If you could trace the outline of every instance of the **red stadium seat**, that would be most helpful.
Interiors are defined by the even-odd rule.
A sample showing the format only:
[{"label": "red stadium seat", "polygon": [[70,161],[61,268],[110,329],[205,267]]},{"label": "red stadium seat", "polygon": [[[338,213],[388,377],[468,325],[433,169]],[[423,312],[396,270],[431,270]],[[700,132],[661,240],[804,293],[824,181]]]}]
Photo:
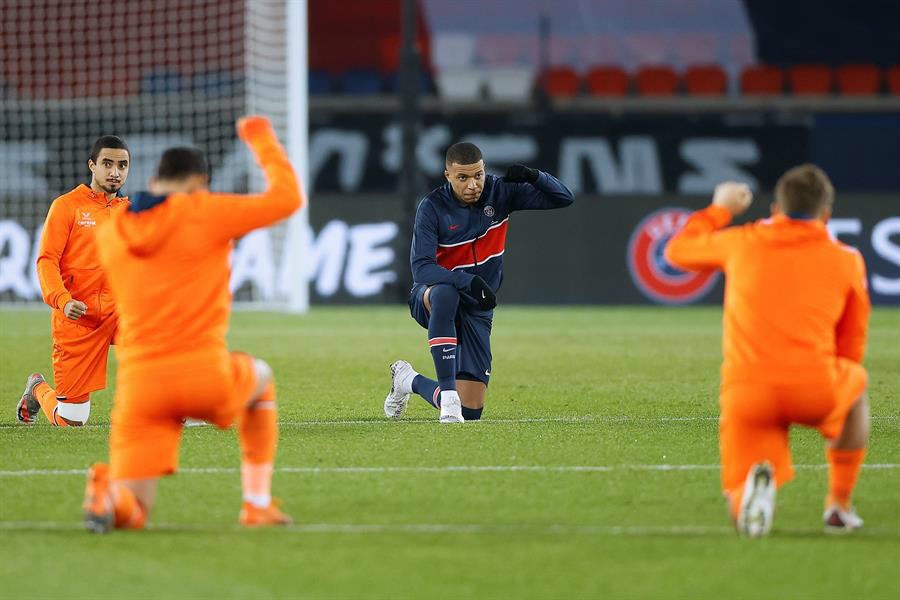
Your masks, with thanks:
[{"label": "red stadium seat", "polygon": [[670,96],[676,93],[678,85],[678,76],[672,68],[665,66],[647,66],[639,69],[636,76],[636,83],[638,94],[649,96]]},{"label": "red stadium seat", "polygon": [[778,95],[783,92],[784,84],[784,74],[782,70],[776,67],[767,65],[754,65],[746,68],[742,71],[740,80],[741,88],[741,92],[746,95]]},{"label": "red stadium seat", "polygon": [[716,65],[699,65],[688,68],[684,76],[685,85],[687,93],[693,95],[705,95],[720,96],[725,94],[727,89],[727,76],[724,70]]},{"label": "red stadium seat", "polygon": [[593,67],[587,74],[585,78],[589,94],[597,96],[623,96],[627,93],[629,84],[629,78],[625,70],[617,66],[611,65]]},{"label": "red stadium seat", "polygon": [[900,95],[900,65],[894,65],[887,70],[887,85],[889,93],[895,95]]},{"label": "red stadium seat", "polygon": [[804,65],[796,65],[791,68],[789,74],[789,86],[792,93],[800,95],[827,95],[831,93],[833,86],[833,73],[831,69],[825,65],[813,64],[808,64]]},{"label": "red stadium seat", "polygon": [[879,70],[875,65],[869,64],[853,64],[840,66],[837,70],[836,76],[839,92],[844,95],[874,95],[879,93],[881,88],[881,79]]},{"label": "red stadium seat", "polygon": [[572,69],[568,67],[551,67],[546,70],[541,79],[542,90],[550,97],[568,97],[578,95],[580,87],[580,79],[577,73]]}]

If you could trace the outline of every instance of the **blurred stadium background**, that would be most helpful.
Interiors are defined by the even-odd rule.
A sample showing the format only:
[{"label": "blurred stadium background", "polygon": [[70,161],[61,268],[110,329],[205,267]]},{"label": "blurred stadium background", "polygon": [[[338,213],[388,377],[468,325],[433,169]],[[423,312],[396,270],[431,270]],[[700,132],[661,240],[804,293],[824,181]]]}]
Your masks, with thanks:
[{"label": "blurred stadium background", "polygon": [[[141,189],[165,146],[188,141],[211,154],[214,189],[242,191],[261,185],[255,168],[232,132],[239,114],[259,111],[273,117],[303,173],[311,197],[310,214],[276,230],[247,236],[236,249],[233,283],[238,301],[303,310],[307,280],[311,303],[402,302],[409,284],[407,249],[415,200],[442,180],[444,148],[461,138],[481,145],[492,172],[519,161],[555,173],[578,194],[577,206],[539,224],[552,230],[541,244],[528,243],[541,216],[521,215],[512,229],[502,303],[715,303],[721,299],[721,281],[714,275],[684,275],[665,265],[660,247],[687,210],[704,203],[715,182],[728,178],[747,181],[761,197],[752,216],[764,215],[775,179],[789,166],[812,160],[831,174],[839,194],[832,232],[863,251],[869,268],[874,303],[900,305],[900,27],[900,3],[887,1],[775,3],[734,0],[458,0],[360,0],[292,2],[288,0],[122,0],[113,6],[79,0],[4,0],[0,76],[0,304],[40,301],[33,265],[37,234],[51,199],[87,178],[86,153],[93,138],[110,131],[125,136],[135,155],[126,193]],[[303,20],[308,22],[308,80],[304,63]],[[405,52],[404,23],[415,28]],[[532,287],[527,272],[548,283]]]},{"label": "blurred stadium background", "polygon": [[[232,133],[235,116],[257,111],[272,116],[304,173],[311,200],[308,231],[305,216],[293,227],[248,236],[236,250],[233,286],[239,301],[303,310],[305,281],[309,281],[311,302],[401,302],[408,288],[407,243],[416,198],[442,181],[444,148],[461,138],[480,144],[494,173],[520,161],[555,173],[579,195],[576,208],[548,221],[551,231],[545,244],[527,244],[540,217],[522,215],[511,232],[503,303],[667,303],[718,302],[722,287],[715,276],[685,276],[664,265],[659,248],[684,211],[703,202],[715,183],[728,177],[748,182],[765,200],[780,172],[802,161],[815,161],[831,175],[840,194],[831,231],[866,254],[875,303],[900,303],[900,23],[900,5],[895,2],[753,2],[709,0],[642,1],[590,0],[416,0],[308,1],[308,107],[304,80],[295,83],[306,48],[294,49],[306,28],[287,17],[305,3],[280,0],[123,0],[112,9],[100,3],[62,0],[13,0],[2,3],[2,71],[0,75],[0,302],[40,301],[33,267],[36,236],[51,199],[88,177],[85,162],[91,139],[109,131],[124,135],[135,153],[126,193],[142,188],[164,147],[185,142],[201,145],[212,156],[214,189],[240,191],[259,186],[257,171]],[[403,52],[404,3],[415,27],[413,52]],[[531,287],[525,271],[538,274],[550,285]],[[754,216],[765,213],[767,201],[761,201]],[[308,114],[308,160],[304,152]]]},{"label": "blurred stadium background", "polygon": [[[256,0],[0,0],[0,400],[0,597],[382,597],[391,598],[744,597],[895,598],[900,460],[900,309],[900,275],[900,2],[891,0]],[[134,155],[125,193],[141,190],[165,147],[191,142],[208,151],[216,191],[259,190],[260,174],[234,133],[234,120],[249,111],[271,116],[306,184],[310,209],[271,230],[254,232],[237,243],[231,283],[240,306],[303,313],[311,302],[311,316],[247,311],[233,317],[229,345],[266,358],[278,375],[281,435],[275,489],[298,524],[291,530],[247,533],[233,530],[238,488],[232,437],[205,426],[185,430],[182,473],[163,482],[151,533],[88,538],[78,512],[85,466],[106,455],[112,388],[93,395],[94,414],[85,428],[20,427],[12,413],[27,372],[50,370],[50,342],[34,266],[39,231],[52,198],[89,179],[86,163],[92,140],[106,132],[124,135]],[[749,219],[767,214],[775,181],[784,170],[808,160],[829,172],[839,193],[831,232],[863,251],[874,303],[868,357],[873,418],[872,446],[857,498],[867,527],[846,544],[821,536],[820,501],[826,478],[819,436],[803,429],[791,437],[801,476],[781,493],[775,539],[752,545],[734,537],[718,495],[717,402],[722,276],[680,273],[664,262],[661,249],[689,211],[707,203],[714,185],[725,178],[748,182],[758,197]],[[409,239],[416,200],[442,181],[444,150],[458,139],[481,145],[492,173],[521,162],[557,174],[576,194],[576,205],[564,211],[514,214],[494,335],[495,373],[484,421],[448,430],[425,403],[414,399],[401,423],[383,419],[388,362],[401,356],[430,372],[430,355],[404,306],[409,287]],[[660,305],[709,304],[681,311]]]}]

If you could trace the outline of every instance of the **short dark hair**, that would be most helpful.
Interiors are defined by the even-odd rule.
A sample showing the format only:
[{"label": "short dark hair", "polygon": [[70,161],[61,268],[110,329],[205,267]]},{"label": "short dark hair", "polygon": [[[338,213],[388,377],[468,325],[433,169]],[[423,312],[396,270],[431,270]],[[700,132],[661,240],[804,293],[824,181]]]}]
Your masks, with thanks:
[{"label": "short dark hair", "polygon": [[775,192],[776,202],[783,214],[802,214],[812,216],[816,216],[824,207],[832,205],[834,200],[834,188],[826,173],[816,165],[807,163],[792,168],[782,175],[776,183]]},{"label": "short dark hair", "polygon": [[209,166],[203,152],[197,148],[191,147],[175,147],[166,150],[162,155],[157,168],[156,177],[162,180],[179,180],[195,174],[209,176]]},{"label": "short dark hair", "polygon": [[468,165],[476,163],[483,158],[480,149],[474,144],[466,142],[460,142],[450,146],[446,153],[445,165],[448,166],[455,163],[463,165]]},{"label": "short dark hair", "polygon": [[128,154],[130,159],[130,150],[123,139],[114,135],[103,135],[95,141],[91,149],[90,156],[90,160],[95,163],[101,151],[106,148],[117,149],[124,149]]}]

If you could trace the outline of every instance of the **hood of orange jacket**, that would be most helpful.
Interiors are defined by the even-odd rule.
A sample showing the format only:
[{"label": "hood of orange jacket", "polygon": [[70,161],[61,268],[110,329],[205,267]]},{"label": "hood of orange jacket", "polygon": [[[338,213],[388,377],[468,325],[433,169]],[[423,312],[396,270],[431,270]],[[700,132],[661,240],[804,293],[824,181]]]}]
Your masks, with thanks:
[{"label": "hood of orange jacket", "polygon": [[803,242],[819,239],[829,238],[829,233],[824,222],[818,219],[800,219],[790,218],[784,215],[777,215],[757,222],[756,232],[762,239],[776,241],[780,244]]},{"label": "hood of orange jacket", "polygon": [[133,197],[132,204],[127,211],[117,211],[112,218],[112,223],[119,237],[131,254],[143,257],[153,255],[163,244],[177,226],[178,216],[169,201],[169,197],[151,195],[145,192],[140,192]]}]

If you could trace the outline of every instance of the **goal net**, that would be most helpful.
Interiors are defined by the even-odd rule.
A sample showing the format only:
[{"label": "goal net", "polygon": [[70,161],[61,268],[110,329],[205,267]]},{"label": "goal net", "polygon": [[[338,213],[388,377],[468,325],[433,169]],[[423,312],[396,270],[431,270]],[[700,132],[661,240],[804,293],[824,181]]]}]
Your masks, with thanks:
[{"label": "goal net", "polygon": [[[87,164],[91,143],[102,134],[122,135],[132,151],[132,166],[123,192],[130,195],[144,188],[163,150],[174,145],[194,144],[206,152],[212,169],[211,189],[239,193],[262,190],[264,183],[260,171],[234,132],[234,122],[242,114],[257,113],[270,117],[298,168],[305,162],[306,130],[305,0],[123,0],[112,4],[85,0],[3,0],[0,81],[0,305],[40,304],[41,297],[34,266],[40,230],[52,199],[91,179]],[[307,307],[306,281],[301,258],[305,248],[306,212],[273,228],[252,233],[240,241],[233,256],[232,285],[235,301],[255,307],[300,311]]]}]

